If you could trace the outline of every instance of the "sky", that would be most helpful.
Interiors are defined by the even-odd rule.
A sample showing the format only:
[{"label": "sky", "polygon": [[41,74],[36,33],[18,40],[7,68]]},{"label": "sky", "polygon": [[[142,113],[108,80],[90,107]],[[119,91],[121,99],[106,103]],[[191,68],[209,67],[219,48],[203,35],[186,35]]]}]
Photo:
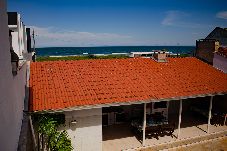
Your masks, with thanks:
[{"label": "sky", "polygon": [[194,46],[197,39],[205,38],[215,27],[227,27],[227,0],[7,0],[8,11],[17,12],[21,14],[21,18],[25,25],[35,30],[37,47],[43,47],[74,46],[78,47],[91,46],[179,46]]}]

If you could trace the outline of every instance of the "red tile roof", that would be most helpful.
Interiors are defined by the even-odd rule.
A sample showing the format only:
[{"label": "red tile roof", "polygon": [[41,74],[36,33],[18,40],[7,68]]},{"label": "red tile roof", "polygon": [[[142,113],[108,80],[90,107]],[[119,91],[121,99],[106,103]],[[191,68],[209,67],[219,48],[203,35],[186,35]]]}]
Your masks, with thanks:
[{"label": "red tile roof", "polygon": [[148,101],[153,100],[177,98],[201,95],[221,93],[227,93],[227,75],[217,70],[211,66],[195,58],[168,58],[168,63],[158,63],[151,59],[147,58],[132,58],[128,59],[93,60],[69,61],[60,61],[38,62],[31,63],[30,86],[30,111],[57,110],[68,108],[78,107],[91,105],[127,102]]}]

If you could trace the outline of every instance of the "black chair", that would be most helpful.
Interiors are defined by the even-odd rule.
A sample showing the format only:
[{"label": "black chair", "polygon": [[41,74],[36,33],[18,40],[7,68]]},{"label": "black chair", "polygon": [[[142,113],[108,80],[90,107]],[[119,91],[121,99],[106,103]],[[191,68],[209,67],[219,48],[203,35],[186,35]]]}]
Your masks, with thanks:
[{"label": "black chair", "polygon": [[164,124],[159,127],[161,127],[160,130],[161,128],[160,132],[160,136],[165,136],[165,135],[173,137],[173,133],[175,128],[175,123],[171,123],[167,124]]},{"label": "black chair", "polygon": [[153,138],[159,139],[158,136],[160,135],[161,129],[160,125],[156,126],[152,126],[146,127],[146,131],[145,135],[146,133],[146,138],[150,138],[155,137]]}]

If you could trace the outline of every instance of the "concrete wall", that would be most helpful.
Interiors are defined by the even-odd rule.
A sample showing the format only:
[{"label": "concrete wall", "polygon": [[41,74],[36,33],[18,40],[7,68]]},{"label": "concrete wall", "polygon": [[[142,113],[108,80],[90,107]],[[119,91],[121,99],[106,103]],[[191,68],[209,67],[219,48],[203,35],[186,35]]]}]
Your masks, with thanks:
[{"label": "concrete wall", "polygon": [[215,53],[214,55],[213,62],[213,66],[218,69],[224,72],[225,73],[227,73],[227,58],[223,56],[221,56]]},{"label": "concrete wall", "polygon": [[218,50],[219,46],[219,42],[211,41],[196,41],[196,57],[205,61],[211,64],[213,63],[214,52]]},{"label": "concrete wall", "polygon": [[[101,151],[102,149],[102,110],[101,108],[99,109],[95,109],[83,110],[77,111],[65,112],[66,119],[66,123],[64,127],[62,127],[58,129],[62,130],[66,129],[71,139],[73,147],[74,147],[74,151]],[[75,125],[70,122],[74,120],[78,121]]]},{"label": "concrete wall", "polygon": [[9,38],[8,23],[6,9],[6,0],[0,0],[0,57],[0,151],[13,151],[17,150],[17,148],[21,126],[23,114],[24,102],[25,93],[26,73],[26,65],[25,63],[16,76],[12,75],[11,59],[10,50]]}]

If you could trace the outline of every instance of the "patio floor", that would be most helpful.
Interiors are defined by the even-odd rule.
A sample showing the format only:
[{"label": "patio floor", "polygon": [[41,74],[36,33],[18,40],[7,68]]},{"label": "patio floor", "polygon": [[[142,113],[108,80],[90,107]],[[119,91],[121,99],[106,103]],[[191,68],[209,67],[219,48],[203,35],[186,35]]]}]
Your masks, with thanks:
[{"label": "patio floor", "polygon": [[[141,147],[141,140],[137,139],[130,129],[130,124],[128,123],[124,123],[126,124],[121,124],[104,127],[103,128],[103,151],[116,151],[133,148]],[[207,124],[206,120],[202,120],[197,117],[196,118],[192,115],[182,115],[182,120],[180,138],[181,139],[190,138],[198,136],[202,136],[207,135]],[[154,145],[166,143],[173,142],[180,139],[178,139],[177,138],[177,126],[176,124],[174,133],[175,137],[167,136],[161,137],[160,136],[158,140],[155,138],[150,139],[146,139],[146,146],[149,145]],[[210,128],[210,133],[220,132],[223,131],[227,130],[227,126],[217,126],[211,125]],[[175,120],[179,117],[177,115],[173,115],[169,117],[170,122],[174,120],[175,124],[179,122]]]}]

